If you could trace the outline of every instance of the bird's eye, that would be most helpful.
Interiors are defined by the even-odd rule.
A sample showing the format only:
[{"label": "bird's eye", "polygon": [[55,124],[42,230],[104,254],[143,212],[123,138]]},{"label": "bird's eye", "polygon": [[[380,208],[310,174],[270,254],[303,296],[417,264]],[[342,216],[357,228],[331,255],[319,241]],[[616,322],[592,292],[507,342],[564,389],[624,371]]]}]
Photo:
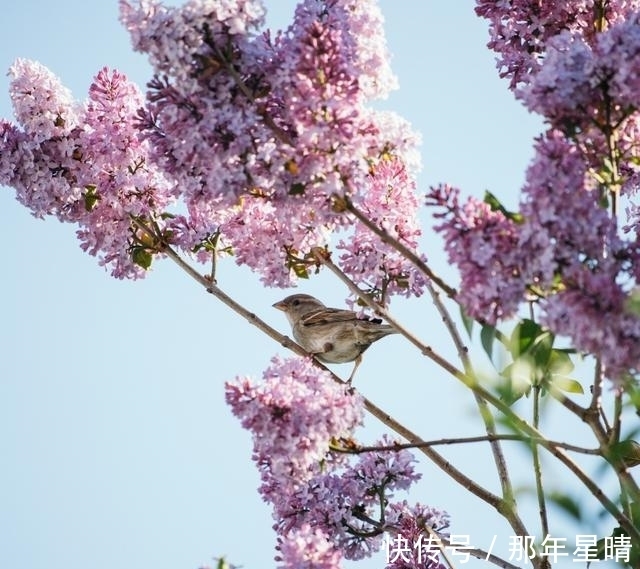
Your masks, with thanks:
[{"label": "bird's eye", "polygon": [[298,299],[294,299],[292,303],[294,306],[298,306],[300,304],[300,300]]}]

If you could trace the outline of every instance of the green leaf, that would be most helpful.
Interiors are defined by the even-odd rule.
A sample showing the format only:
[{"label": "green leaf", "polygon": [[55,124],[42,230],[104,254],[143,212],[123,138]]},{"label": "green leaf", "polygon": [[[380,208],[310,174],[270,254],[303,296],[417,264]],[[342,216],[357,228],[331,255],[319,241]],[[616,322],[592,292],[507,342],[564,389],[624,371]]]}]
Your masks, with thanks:
[{"label": "green leaf", "polygon": [[611,446],[610,450],[615,457],[624,461],[627,466],[631,468],[640,465],[640,444],[634,440],[629,439],[618,442],[617,444]]},{"label": "green leaf", "polygon": [[556,356],[553,349],[554,335],[549,331],[544,329],[537,323],[528,319],[524,319],[514,329],[509,342],[508,348],[514,361],[526,354],[528,360],[528,364],[533,366],[537,371],[536,375],[540,378],[547,375],[552,366],[552,362],[556,362],[559,372],[568,373],[573,369],[573,364],[567,362],[568,356],[560,350]]},{"label": "green leaf", "polygon": [[578,394],[584,394],[582,385],[570,376],[575,366],[569,354],[575,352],[571,350],[553,348],[555,337],[551,332],[530,319],[523,319],[514,329],[506,345],[513,359],[513,364],[504,370],[503,374],[511,383],[512,397],[519,397],[523,394],[527,394],[530,387],[536,385],[550,390],[554,389],[560,391]]},{"label": "green leaf", "polygon": [[90,213],[95,207],[100,199],[100,197],[97,192],[97,187],[94,185],[86,185],[85,188],[85,193],[83,194],[85,210]]},{"label": "green leaf", "polygon": [[301,263],[291,263],[291,268],[294,272],[297,277],[307,279],[309,278],[309,273],[305,264]]},{"label": "green leaf", "polygon": [[[598,540],[596,546],[597,551],[596,556],[599,560],[614,559],[616,555],[616,549],[618,548],[627,550],[629,554],[628,562],[619,561],[620,565],[625,567],[636,568],[640,559],[640,555],[636,547],[632,547],[631,542],[626,531],[620,527],[615,527],[612,532],[611,535]],[[629,545],[627,549],[618,544],[624,539]]]},{"label": "green leaf", "polygon": [[502,400],[509,405],[511,405],[525,395],[530,394],[534,379],[534,370],[528,357],[522,357],[505,367],[501,374],[504,378],[504,382],[498,389]]},{"label": "green leaf", "polygon": [[550,354],[548,366],[551,373],[562,375],[569,375],[574,369],[574,364],[566,351],[557,349],[553,349]]},{"label": "green leaf", "polygon": [[289,195],[300,195],[304,194],[305,190],[305,184],[298,182],[292,184],[289,190]]},{"label": "green leaf", "polygon": [[462,321],[464,327],[469,337],[471,337],[474,324],[476,321],[465,312],[461,304],[460,306],[460,314]]},{"label": "green leaf", "polygon": [[635,316],[640,316],[640,288],[635,287],[629,294],[625,301],[624,306],[625,312],[626,312]]},{"label": "green leaf", "polygon": [[609,198],[607,193],[603,192],[602,191],[600,197],[598,201],[598,205],[603,209],[608,209],[609,207]]},{"label": "green leaf", "polygon": [[494,194],[487,190],[486,189],[484,196],[484,203],[487,203],[490,207],[492,211],[498,211],[502,213],[506,218],[518,224],[523,224],[524,218],[520,213],[508,211]]},{"label": "green leaf", "polygon": [[152,263],[153,256],[146,248],[142,247],[133,247],[131,253],[132,259],[134,263],[146,270],[148,270]]},{"label": "green leaf", "polygon": [[552,375],[549,381],[549,386],[554,388],[554,389],[568,393],[579,394],[584,394],[584,390],[581,384],[576,380],[571,378],[558,375]]},{"label": "green leaf", "polygon": [[492,361],[493,346],[496,336],[496,331],[495,327],[484,324],[481,330],[480,337],[481,343],[484,350]]},{"label": "green leaf", "polygon": [[543,371],[545,371],[549,368],[553,352],[553,345],[554,337],[552,333],[548,331],[544,331],[535,340],[530,349],[530,352],[534,359],[535,364]]},{"label": "green leaf", "polygon": [[580,506],[580,502],[569,496],[569,495],[558,492],[551,492],[547,494],[548,500],[553,503],[576,520],[578,521],[582,519],[582,514]]},{"label": "green leaf", "polygon": [[633,380],[628,376],[622,385],[624,389],[625,397],[628,398],[628,405],[633,408],[634,408],[636,415],[640,416],[640,387],[635,380]]},{"label": "green leaf", "polygon": [[484,203],[489,205],[492,211],[504,211],[505,209],[499,200],[491,191],[485,190],[484,198],[483,199]]},{"label": "green leaf", "polygon": [[512,356],[515,358],[527,352],[541,334],[543,330],[539,324],[529,319],[523,319],[514,329],[511,335],[509,350]]}]

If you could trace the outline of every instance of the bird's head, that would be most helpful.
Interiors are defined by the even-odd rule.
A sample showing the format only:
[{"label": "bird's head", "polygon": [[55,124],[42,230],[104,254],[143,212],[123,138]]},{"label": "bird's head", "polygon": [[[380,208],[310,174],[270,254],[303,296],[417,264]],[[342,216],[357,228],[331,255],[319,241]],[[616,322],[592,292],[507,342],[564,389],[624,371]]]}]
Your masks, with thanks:
[{"label": "bird's head", "polygon": [[310,295],[306,294],[295,294],[287,297],[280,301],[273,304],[274,307],[284,312],[288,319],[292,324],[297,321],[303,316],[315,310],[325,308],[325,306],[322,302]]}]

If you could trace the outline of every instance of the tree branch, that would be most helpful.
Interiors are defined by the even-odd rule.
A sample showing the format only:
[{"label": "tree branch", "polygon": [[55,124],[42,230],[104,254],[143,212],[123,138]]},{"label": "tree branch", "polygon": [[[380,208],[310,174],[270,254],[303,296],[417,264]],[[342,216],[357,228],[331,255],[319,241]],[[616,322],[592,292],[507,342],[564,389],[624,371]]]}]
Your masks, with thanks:
[{"label": "tree branch", "polygon": [[448,285],[443,279],[433,272],[427,264],[413,251],[404,245],[392,236],[385,230],[379,227],[365,216],[353,203],[349,197],[335,195],[334,199],[348,211],[354,215],[358,220],[380,238],[382,242],[391,246],[407,259],[413,263],[419,270],[439,287],[449,297],[453,299],[456,295],[456,290]]},{"label": "tree branch", "polygon": [[[303,348],[267,324],[254,314],[235,301],[209,280],[194,269],[179,256],[170,246],[166,245],[163,249],[164,253],[192,278],[223,303],[284,347],[303,357],[312,357]],[[430,448],[416,446],[424,454],[455,481],[501,513],[505,509],[504,501],[481,486],[457,469],[437,452]],[[367,398],[363,397],[365,409],[389,428],[408,441],[416,445],[423,442],[421,438],[389,415]],[[335,380],[341,383],[346,383],[314,358],[314,364],[332,375]],[[526,528],[520,527],[521,535],[527,535]]]}]

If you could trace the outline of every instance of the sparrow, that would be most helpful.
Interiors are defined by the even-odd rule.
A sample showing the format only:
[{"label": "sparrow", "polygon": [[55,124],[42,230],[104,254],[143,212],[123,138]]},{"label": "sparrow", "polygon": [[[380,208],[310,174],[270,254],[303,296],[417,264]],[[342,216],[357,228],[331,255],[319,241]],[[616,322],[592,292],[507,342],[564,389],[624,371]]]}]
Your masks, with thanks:
[{"label": "sparrow", "polygon": [[397,333],[393,326],[382,324],[382,320],[374,318],[360,317],[353,311],[326,307],[321,301],[307,294],[295,294],[273,304],[274,307],[284,312],[291,326],[294,338],[303,348],[324,363],[343,363],[355,361],[355,365],[347,382],[350,384],[361,361],[363,352],[374,342],[388,335]]}]

